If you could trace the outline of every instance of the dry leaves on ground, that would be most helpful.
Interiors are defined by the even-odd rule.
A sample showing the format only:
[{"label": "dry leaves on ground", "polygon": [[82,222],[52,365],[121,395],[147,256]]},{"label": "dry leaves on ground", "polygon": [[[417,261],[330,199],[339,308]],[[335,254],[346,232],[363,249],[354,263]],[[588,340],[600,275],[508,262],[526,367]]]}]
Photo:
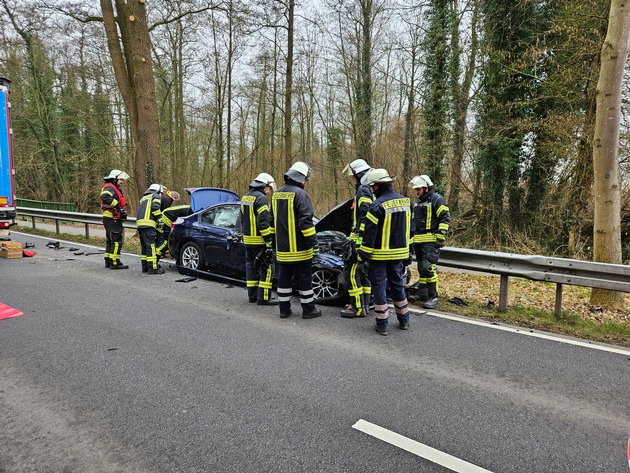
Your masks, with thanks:
[{"label": "dry leaves on ground", "polygon": [[[471,274],[444,271],[440,273],[439,286],[440,297],[445,300],[455,297],[462,299],[471,306],[483,307],[488,305],[489,300],[497,308],[499,301],[500,280],[498,276],[471,275]],[[577,313],[583,318],[601,322],[606,321],[613,321],[630,324],[630,294],[624,294],[625,300],[624,310],[614,310],[591,307],[589,301],[591,289],[586,287],[563,285],[563,293],[562,310]],[[556,285],[552,283],[537,282],[518,278],[509,278],[508,306],[519,305],[524,307],[554,313]]]}]

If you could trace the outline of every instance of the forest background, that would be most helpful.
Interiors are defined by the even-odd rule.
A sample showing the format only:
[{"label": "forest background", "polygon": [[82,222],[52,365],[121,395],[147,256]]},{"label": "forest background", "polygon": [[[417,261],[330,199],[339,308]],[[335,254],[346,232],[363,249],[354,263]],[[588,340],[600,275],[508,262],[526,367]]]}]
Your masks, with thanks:
[{"label": "forest background", "polygon": [[[268,171],[281,184],[284,171],[296,160],[306,161],[314,171],[307,187],[319,216],[353,195],[353,183],[340,172],[347,163],[359,157],[398,176],[395,190],[413,197],[406,184],[416,174],[428,174],[446,197],[454,218],[449,243],[457,246],[594,259],[594,206],[606,198],[594,191],[594,148],[597,108],[597,90],[612,1],[584,0],[320,0],[316,1],[274,0],[103,0],[96,2],[65,0],[0,0],[0,74],[12,80],[11,97],[18,198],[77,203],[79,211],[97,212],[102,179],[115,167],[133,175],[126,188],[132,210],[149,183],[159,182],[181,193],[184,187],[217,186],[244,193],[255,174]],[[624,68],[618,146],[614,155],[620,198],[614,240],[621,243],[621,263],[630,261],[630,77]]]}]

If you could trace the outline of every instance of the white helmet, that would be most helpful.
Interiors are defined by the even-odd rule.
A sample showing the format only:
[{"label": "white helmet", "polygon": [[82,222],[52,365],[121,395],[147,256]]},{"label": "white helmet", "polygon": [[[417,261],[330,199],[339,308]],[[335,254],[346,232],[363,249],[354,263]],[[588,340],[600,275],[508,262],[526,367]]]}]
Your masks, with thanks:
[{"label": "white helmet", "polygon": [[420,177],[425,180],[429,187],[433,187],[434,185],[432,181],[428,175],[421,175]]},{"label": "white helmet", "polygon": [[425,178],[429,178],[426,176],[415,176],[409,183],[409,187],[413,189],[421,188],[425,187],[427,188],[429,187],[433,184]]},{"label": "white helmet", "polygon": [[162,193],[165,191],[165,187],[159,184],[155,183],[154,183],[149,186],[145,192],[145,194],[154,193]]},{"label": "white helmet", "polygon": [[275,191],[276,189],[276,184],[274,178],[269,174],[265,173],[260,173],[248,186],[252,188],[257,188],[269,186]]},{"label": "white helmet", "polygon": [[103,178],[105,180],[112,180],[112,179],[116,180],[120,179],[125,180],[129,179],[130,177],[126,172],[116,169],[115,169],[111,171],[109,175]]},{"label": "white helmet", "polygon": [[387,170],[380,168],[375,169],[370,169],[367,173],[365,177],[365,183],[370,186],[372,186],[375,184],[384,184],[393,182],[396,178],[396,176],[390,176]]},{"label": "white helmet", "polygon": [[348,176],[357,175],[364,172],[369,171],[370,167],[365,160],[361,159],[356,159],[344,167],[343,171],[342,171],[344,175]]},{"label": "white helmet", "polygon": [[310,176],[310,169],[308,165],[304,162],[298,161],[291,166],[284,176],[289,178],[299,183],[304,184]]}]

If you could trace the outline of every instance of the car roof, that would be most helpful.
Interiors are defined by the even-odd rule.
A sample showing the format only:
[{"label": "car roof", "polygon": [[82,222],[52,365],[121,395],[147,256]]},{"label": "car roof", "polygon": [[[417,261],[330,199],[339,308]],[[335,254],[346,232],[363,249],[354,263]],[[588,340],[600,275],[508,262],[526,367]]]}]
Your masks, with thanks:
[{"label": "car roof", "polygon": [[236,202],[240,201],[239,195],[232,191],[226,189],[213,187],[202,187],[198,188],[188,188],[184,189],[191,195],[191,206],[193,213],[216,204],[223,203]]}]

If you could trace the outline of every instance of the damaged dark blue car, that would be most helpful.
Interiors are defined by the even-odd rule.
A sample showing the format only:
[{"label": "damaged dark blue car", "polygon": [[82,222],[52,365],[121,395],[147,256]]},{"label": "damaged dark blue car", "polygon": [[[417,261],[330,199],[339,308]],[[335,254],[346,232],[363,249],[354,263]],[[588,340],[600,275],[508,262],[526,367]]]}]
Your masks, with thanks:
[{"label": "damaged dark blue car", "polygon": [[[173,224],[169,236],[169,251],[176,261],[179,272],[186,275],[214,277],[242,284],[245,282],[245,248],[242,237],[240,214],[240,196],[229,190],[218,188],[197,188],[189,190],[193,212],[190,216],[178,218]],[[342,252],[347,239],[344,229],[338,227],[351,222],[350,200],[337,207],[316,223],[317,237],[320,247],[320,252],[313,260],[312,284],[317,303],[338,303],[347,299],[347,286],[343,274],[343,263]]]}]

